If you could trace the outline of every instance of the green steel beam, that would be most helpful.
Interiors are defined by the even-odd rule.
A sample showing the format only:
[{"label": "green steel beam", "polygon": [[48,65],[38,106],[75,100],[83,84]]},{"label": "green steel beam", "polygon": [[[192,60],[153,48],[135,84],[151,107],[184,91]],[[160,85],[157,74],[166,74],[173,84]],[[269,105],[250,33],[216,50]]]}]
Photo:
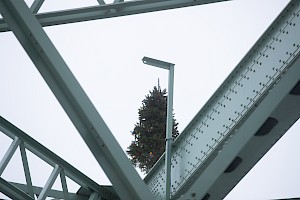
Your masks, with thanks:
[{"label": "green steel beam", "polygon": [[2,174],[10,160],[18,147],[21,141],[18,137],[15,137],[9,148],[6,153],[2,159],[0,163],[0,175]]},{"label": "green steel beam", "polygon": [[89,198],[88,200],[101,200],[101,196],[100,195],[96,193],[92,193]]},{"label": "green steel beam", "polygon": [[[65,199],[65,197],[63,193],[63,191],[56,190],[50,189],[47,194],[48,194],[48,198],[61,199]],[[89,196],[85,195],[72,193],[68,193],[70,199],[75,200],[88,200]],[[26,193],[28,192],[28,189],[26,185],[18,183],[10,182],[8,183],[12,185],[17,188],[18,188]],[[35,195],[39,195],[43,189],[42,187],[33,186],[33,191]],[[21,198],[16,198],[19,199]]]},{"label": "green steel beam", "polygon": [[66,177],[64,171],[63,167],[60,173],[60,177],[63,191],[64,196],[64,200],[68,200],[70,199],[67,186]]},{"label": "green steel beam", "polygon": [[[137,14],[165,10],[206,4],[227,1],[229,0],[149,0],[127,1],[117,0],[112,4],[105,4],[96,6],[81,8],[60,11],[41,13],[35,15],[38,20],[43,27],[46,26],[58,25],[63,24],[79,22],[93,20],[109,18]],[[0,32],[9,31],[10,29],[3,19],[0,22]],[[36,0],[35,2],[41,2]]]},{"label": "green steel beam", "polygon": [[[242,178],[292,125],[300,116],[299,104],[300,100],[299,90],[300,70],[300,0],[292,0],[280,14],[227,78],[190,123],[172,144],[171,199],[223,199]],[[165,198],[164,161],[164,154],[144,179],[157,200]],[[278,120],[278,124],[269,134],[263,135],[259,129],[269,117]]]},{"label": "green steel beam", "polygon": [[45,200],[47,196],[48,191],[50,191],[57,177],[61,170],[61,169],[62,168],[57,165],[56,164],[48,179],[44,187],[39,195],[38,200]]},{"label": "green steel beam", "polygon": [[15,186],[6,181],[2,178],[0,176],[0,192],[1,192],[12,199],[32,200],[34,200],[35,199],[31,197]]},{"label": "green steel beam", "polygon": [[101,5],[105,5],[106,4],[104,0],[97,0],[100,6]]},{"label": "green steel beam", "polygon": [[75,168],[67,162],[58,156],[38,142],[12,124],[2,117],[0,115],[0,131],[7,135],[8,137],[13,138],[17,137],[23,142],[26,149],[27,149],[40,158],[52,166],[58,165],[64,169],[64,173],[71,179],[80,185],[85,189],[94,191],[100,194],[104,197],[110,199],[120,199],[116,196],[103,187],[99,185],[82,173]]},{"label": "green steel beam", "polygon": [[23,141],[22,141],[19,146],[20,146],[20,150],[22,161],[24,171],[26,182],[28,189],[28,193],[31,197],[35,197],[34,196],[32,185],[32,182],[29,168],[28,161],[27,157],[26,152],[25,146]]},{"label": "green steel beam", "polygon": [[64,109],[102,168],[113,185],[120,198],[125,199],[153,199],[152,194],[138,174],[105,123],[88,97],[47,35],[36,18],[29,9],[24,1],[16,0],[7,1],[5,0],[0,0],[0,12],[27,53]]},{"label": "green steel beam", "polygon": [[35,0],[32,4],[30,8],[30,9],[35,15],[37,13],[43,4],[45,0]]}]

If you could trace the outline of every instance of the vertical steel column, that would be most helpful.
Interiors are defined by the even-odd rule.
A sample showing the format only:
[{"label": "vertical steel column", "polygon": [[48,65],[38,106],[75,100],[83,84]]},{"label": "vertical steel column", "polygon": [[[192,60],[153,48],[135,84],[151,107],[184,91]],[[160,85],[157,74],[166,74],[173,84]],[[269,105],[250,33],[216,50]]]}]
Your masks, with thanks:
[{"label": "vertical steel column", "polygon": [[69,200],[70,199],[69,196],[67,185],[66,178],[65,174],[64,169],[61,169],[60,173],[60,177],[63,191],[64,198],[65,200]]},{"label": "vertical steel column", "polygon": [[78,82],[44,31],[36,18],[29,9],[24,1],[18,0],[14,0],[8,1],[4,0],[0,0],[0,11],[5,20],[41,74],[79,132],[91,151],[113,185],[120,198],[125,199],[153,199],[153,195],[147,187],[134,168],[107,126]]},{"label": "vertical steel column", "polygon": [[34,198],[34,194],[33,189],[31,177],[29,169],[28,161],[26,153],[25,145],[23,141],[22,141],[19,146],[20,146],[20,150],[23,166],[26,182],[28,190],[28,194],[32,197]]}]

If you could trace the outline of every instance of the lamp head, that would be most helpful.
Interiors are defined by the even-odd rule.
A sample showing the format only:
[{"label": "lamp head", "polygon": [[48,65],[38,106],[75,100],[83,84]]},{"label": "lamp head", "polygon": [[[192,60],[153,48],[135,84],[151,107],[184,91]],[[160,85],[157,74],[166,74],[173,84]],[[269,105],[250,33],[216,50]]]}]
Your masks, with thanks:
[{"label": "lamp head", "polygon": [[174,64],[163,61],[162,61],[155,59],[147,57],[144,57],[142,60],[144,64],[150,65],[156,67],[165,69],[170,70],[170,67],[173,66],[174,66]]}]

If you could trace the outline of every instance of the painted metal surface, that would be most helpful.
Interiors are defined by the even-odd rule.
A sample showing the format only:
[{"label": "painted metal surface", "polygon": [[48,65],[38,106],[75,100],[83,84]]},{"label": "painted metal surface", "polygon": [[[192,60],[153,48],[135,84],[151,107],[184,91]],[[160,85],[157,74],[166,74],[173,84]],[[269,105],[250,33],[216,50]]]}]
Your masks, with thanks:
[{"label": "painted metal surface", "polygon": [[60,174],[61,168],[57,165],[56,164],[48,179],[43,189],[39,195],[38,200],[45,200],[47,196],[47,194],[52,187],[57,177]]},{"label": "painted metal surface", "polygon": [[67,186],[66,177],[65,172],[64,174],[64,170],[65,169],[61,168],[60,175],[61,183],[63,191],[64,199],[64,200],[68,200],[70,199]]},{"label": "painted metal surface", "polygon": [[[78,22],[116,17],[150,12],[171,9],[200,5],[219,2],[227,1],[229,0],[196,0],[198,1],[190,0],[140,0],[138,1],[116,1],[111,4],[102,4],[98,6],[59,11],[52,12],[42,13],[37,14],[36,16],[42,26],[48,26]],[[4,20],[0,20],[0,32],[9,31],[9,28]],[[40,1],[36,0],[35,5]],[[99,1],[104,3],[104,1]]]},{"label": "painted metal surface", "polygon": [[[172,185],[171,189],[172,199],[182,198],[183,199],[204,198],[221,199],[231,190],[232,184],[236,184],[243,177],[240,175],[230,179],[235,182],[230,183],[231,187],[222,189],[218,187],[220,195],[212,197],[214,193],[218,193],[215,186],[214,190],[210,190],[214,184],[216,185],[219,178],[241,150],[245,147],[259,128],[289,93],[289,92],[299,80],[300,76],[298,62],[295,60],[299,57],[300,45],[300,30],[299,1],[291,1],[288,6],[284,10],[237,66],[220,87],[182,133],[173,144],[172,161]],[[165,199],[164,189],[165,175],[163,157],[162,157],[145,179],[147,184],[157,199]],[[256,158],[243,169],[249,171],[260,158],[255,157]],[[294,108],[291,121],[295,121],[294,117],[299,115],[300,110]],[[265,142],[264,150],[272,147],[271,142]],[[293,125],[288,120],[284,127]],[[251,155],[255,153],[257,149],[253,148]],[[209,189],[212,193],[207,193]]]},{"label": "painted metal surface", "polygon": [[[28,150],[53,167],[58,166],[60,167],[60,176],[62,181],[62,185],[63,191],[61,192],[49,190],[47,191],[47,195],[56,198],[63,197],[67,196],[66,193],[70,196],[78,198],[75,194],[71,194],[66,190],[67,185],[65,181],[66,176],[72,180],[77,183],[87,191],[93,191],[101,195],[103,198],[115,200],[119,199],[116,194],[109,191],[96,183],[83,174],[71,165],[32,138],[22,131],[0,116],[0,133],[2,132],[12,139],[18,138],[20,148],[21,152],[22,161],[24,168],[24,172],[26,179],[26,185],[15,184],[7,182],[6,183],[19,188],[33,198],[33,194],[39,195],[43,188],[38,188],[32,185],[30,173],[27,156],[26,157],[25,149]],[[5,155],[2,160],[5,159],[6,161]],[[15,190],[8,190],[13,192]],[[77,196],[80,198],[80,195]]]},{"label": "painted metal surface", "polygon": [[18,137],[15,137],[12,143],[2,159],[0,163],[0,177],[1,175],[9,162],[19,145],[21,141]]},{"label": "painted metal surface", "polygon": [[[65,197],[62,191],[52,189],[48,191],[47,196],[48,194],[48,199],[65,199]],[[89,194],[84,195],[82,194],[78,194],[78,192],[74,193],[70,193],[70,191],[68,194],[70,198],[70,199],[75,200],[88,200],[91,195]],[[17,183],[11,182],[7,182],[11,185],[18,188],[22,191],[27,193],[28,192],[26,184]],[[33,186],[33,190],[34,194],[40,194],[43,189],[42,187]],[[17,199],[23,199],[21,198],[14,198]],[[105,198],[108,199],[110,198]],[[98,200],[100,200],[99,198]]]},{"label": "painted metal surface", "polygon": [[78,82],[52,43],[35,17],[30,11],[24,1],[8,1],[0,0],[0,10],[2,15],[25,50],[66,112],[69,117],[87,145],[113,185],[116,191],[122,199],[153,199],[152,194],[147,187],[136,171],[107,126]]},{"label": "painted metal surface", "polygon": [[170,191],[171,185],[171,156],[173,137],[172,138],[173,126],[173,104],[174,82],[174,64],[163,61],[162,61],[147,57],[145,57],[141,60],[143,60],[144,64],[146,64],[164,69],[166,69],[169,71],[168,80],[168,90],[167,109],[166,130],[166,136],[165,140],[166,140],[165,152],[166,156],[165,163],[166,178],[165,185],[165,200],[169,200],[171,196],[171,189]]},{"label": "painted metal surface", "polygon": [[24,192],[18,188],[7,182],[7,181],[0,177],[0,192],[1,192],[12,199],[20,199],[29,200],[33,200],[35,199],[31,197]]},{"label": "painted metal surface", "polygon": [[[172,155],[172,185],[171,190],[173,199],[179,198],[184,199],[192,198],[213,199],[223,198],[287,130],[299,117],[300,110],[292,108],[299,104],[299,97],[290,92],[299,80],[299,54],[300,38],[299,1],[293,0],[258,41],[188,126],[173,144],[174,148]],[[107,5],[36,15],[42,26],[61,24],[161,10],[194,5],[204,1],[143,1],[124,2],[123,7],[117,4]],[[54,50],[55,59],[47,54],[53,51],[47,37],[39,35],[41,31],[38,23],[34,21],[34,26],[26,21],[29,17],[23,17],[23,11],[18,10],[14,13],[8,10],[14,7],[15,1],[7,2],[0,0],[0,12],[10,13],[12,20],[8,20],[17,36],[35,63],[41,63],[47,65],[61,64],[65,65],[63,61],[59,63],[52,63],[57,57],[60,61],[60,56]],[[61,101],[65,104],[71,115],[80,115],[72,120],[80,125],[76,127],[83,133],[85,137],[94,136],[86,139],[93,151],[98,151],[99,145],[92,140],[99,135],[93,124],[89,117],[93,117],[95,113],[84,112],[84,108],[77,113],[70,108],[81,104],[83,100],[72,92],[81,90],[62,80],[64,76],[68,78],[68,70],[61,72],[45,68],[40,70],[51,83],[58,96],[64,96]],[[163,199],[165,176],[163,156],[145,179],[156,199]],[[258,134],[263,125],[270,117],[275,119],[279,122],[266,134]],[[53,160],[40,153],[37,153],[43,158],[53,165],[56,164]],[[10,30],[2,20],[0,26],[0,31]],[[121,188],[127,183],[121,182],[115,186]],[[65,103],[71,99],[79,100],[74,103]],[[59,90],[61,85],[69,90]],[[114,176],[109,169],[108,176]],[[57,77],[47,77],[52,73]],[[113,169],[118,173],[123,169]],[[108,144],[101,140],[100,144]],[[27,147],[37,151],[35,147]],[[102,150],[108,155],[109,151]],[[100,159],[101,155],[94,155]],[[5,180],[2,185],[7,186]],[[6,3],[11,6],[5,7]],[[253,156],[249,157],[250,151]],[[10,184],[7,189],[11,190]]]},{"label": "painted metal surface", "polygon": [[165,161],[166,171],[166,200],[169,200],[171,196],[171,178],[172,180],[171,173],[171,156],[173,137],[172,138],[173,126],[173,106],[174,78],[174,65],[170,65],[168,83],[168,91],[167,108],[167,112],[166,137],[166,157]]},{"label": "painted metal surface", "polygon": [[27,189],[28,196],[29,195],[34,198],[33,186],[32,183],[31,176],[29,168],[27,156],[25,146],[23,141],[19,144],[20,150],[22,161],[25,177],[26,181]]},{"label": "painted metal surface", "polygon": [[34,14],[38,13],[39,10],[43,4],[45,0],[35,0],[30,7],[30,9]]}]

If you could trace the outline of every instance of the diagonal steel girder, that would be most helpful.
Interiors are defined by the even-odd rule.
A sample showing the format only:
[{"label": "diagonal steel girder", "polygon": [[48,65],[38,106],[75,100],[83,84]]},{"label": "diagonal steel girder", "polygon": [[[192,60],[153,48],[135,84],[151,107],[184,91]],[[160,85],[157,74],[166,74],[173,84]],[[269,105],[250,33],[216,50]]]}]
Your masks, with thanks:
[{"label": "diagonal steel girder", "polygon": [[19,199],[30,200],[34,200],[34,199],[15,186],[8,182],[2,178],[0,176],[0,192],[4,194],[12,199]]},{"label": "diagonal steel girder", "polygon": [[[116,3],[93,6],[89,7],[58,11],[51,12],[41,13],[35,15],[39,21],[42,26],[48,26],[79,22],[100,19],[122,16],[144,13],[165,10],[206,4],[226,1],[230,0],[140,0],[136,1],[132,1],[120,2],[116,1]],[[4,20],[0,18],[0,32],[9,31],[10,29]]]},{"label": "diagonal steel girder", "polygon": [[[300,39],[300,4],[299,0],[292,0],[274,21],[244,57],[232,72],[183,131],[175,140],[172,147],[172,168],[171,191],[172,199],[182,200],[191,199],[223,199],[231,190],[262,157],[300,117]],[[164,154],[144,179],[147,184],[157,199],[164,199],[164,168]]]},{"label": "diagonal steel girder", "polygon": [[77,129],[100,165],[113,185],[121,199],[153,199],[153,195],[139,176],[105,123],[64,61],[42,28],[39,22],[30,11],[25,2],[20,0],[0,0],[0,12],[23,47],[35,65],[62,106]]}]

